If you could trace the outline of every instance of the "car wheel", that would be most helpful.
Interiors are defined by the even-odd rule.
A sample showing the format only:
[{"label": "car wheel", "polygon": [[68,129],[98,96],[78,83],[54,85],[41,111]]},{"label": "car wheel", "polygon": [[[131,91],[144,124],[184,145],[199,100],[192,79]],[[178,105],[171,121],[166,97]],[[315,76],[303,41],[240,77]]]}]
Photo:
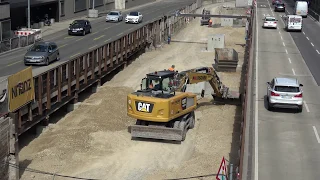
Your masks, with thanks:
[{"label": "car wheel", "polygon": [[84,37],[86,34],[85,29],[82,34]]},{"label": "car wheel", "polygon": [[267,105],[267,109],[270,111],[274,110],[273,109],[273,108],[272,104],[268,101]]},{"label": "car wheel", "polygon": [[56,61],[59,61],[60,60],[60,56],[58,52],[56,59]]},{"label": "car wheel", "polygon": [[46,65],[47,67],[50,63],[49,58],[47,58],[46,61]]},{"label": "car wheel", "polygon": [[300,114],[303,110],[303,106],[301,105],[302,106],[298,106],[298,111]]},{"label": "car wheel", "polygon": [[90,28],[89,32],[92,33],[92,28]]}]

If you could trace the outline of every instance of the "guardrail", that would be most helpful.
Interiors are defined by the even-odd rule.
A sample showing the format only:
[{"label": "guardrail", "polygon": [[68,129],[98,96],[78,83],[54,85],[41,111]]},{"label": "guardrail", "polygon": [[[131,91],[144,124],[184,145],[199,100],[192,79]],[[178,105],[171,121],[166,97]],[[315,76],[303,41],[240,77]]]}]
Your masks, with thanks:
[{"label": "guardrail", "polygon": [[308,9],[308,14],[315,20],[319,22],[320,20],[320,15],[317,13],[311,8]]},{"label": "guardrail", "polygon": [[[34,77],[35,93],[35,101],[24,106],[15,112],[11,113],[10,116],[14,117],[17,128],[17,134],[20,135],[41,121],[46,120],[48,121],[51,114],[63,106],[71,101],[77,102],[79,93],[91,86],[101,83],[102,78],[119,69],[124,68],[134,59],[132,57],[138,52],[153,44],[155,46],[163,41],[167,40],[168,32],[175,33],[187,23],[189,18],[170,16],[164,16],[154,20],[154,21],[143,26],[138,29],[123,36],[116,40],[96,48],[89,52],[78,56]],[[197,2],[191,4],[182,9],[181,12],[188,13],[193,12],[202,5],[202,0],[197,0]]]},{"label": "guardrail", "polygon": [[27,36],[14,37],[7,40],[1,41],[0,44],[0,53],[1,53],[18,48],[28,46],[33,44],[37,41],[35,37],[37,35],[33,34],[31,34]]},{"label": "guardrail", "polygon": [[245,134],[248,129],[246,129],[246,127],[248,120],[247,118],[250,112],[250,109],[247,109],[248,100],[248,96],[251,94],[247,94],[251,86],[248,84],[250,80],[249,71],[252,65],[253,61],[252,57],[253,57],[253,51],[252,43],[254,27],[255,13],[256,9],[253,5],[250,12],[251,16],[249,21],[248,22],[246,34],[246,45],[245,49],[244,60],[241,79],[243,86],[241,87],[242,101],[242,114],[240,142],[241,142],[239,150],[239,157],[240,155],[238,169],[237,171],[238,179],[242,180],[243,168],[244,155],[245,141],[247,141],[247,139],[245,139]]}]

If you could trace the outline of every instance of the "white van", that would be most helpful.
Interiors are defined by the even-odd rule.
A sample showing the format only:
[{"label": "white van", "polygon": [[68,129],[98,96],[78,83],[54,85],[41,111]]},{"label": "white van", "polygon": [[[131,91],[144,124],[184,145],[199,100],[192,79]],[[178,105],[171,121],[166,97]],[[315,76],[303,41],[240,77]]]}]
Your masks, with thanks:
[{"label": "white van", "polygon": [[302,16],[298,15],[288,15],[284,18],[285,22],[285,29],[288,31],[300,31],[301,33],[302,29],[302,25],[303,21]]},{"label": "white van", "polygon": [[308,3],[305,1],[297,1],[295,2],[294,15],[299,15],[303,17],[307,17],[308,13]]}]

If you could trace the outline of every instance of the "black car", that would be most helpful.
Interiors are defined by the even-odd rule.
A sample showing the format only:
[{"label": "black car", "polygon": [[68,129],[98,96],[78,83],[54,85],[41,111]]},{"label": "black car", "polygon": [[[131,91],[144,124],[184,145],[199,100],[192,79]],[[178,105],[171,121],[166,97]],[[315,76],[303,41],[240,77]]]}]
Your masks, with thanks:
[{"label": "black car", "polygon": [[74,21],[70,24],[70,25],[68,29],[68,34],[71,35],[83,35],[83,36],[87,34],[92,32],[92,28],[91,23],[87,20],[76,20]]},{"label": "black car", "polygon": [[275,5],[275,9],[273,9],[277,12],[281,12],[279,11],[284,12],[285,12],[285,4],[283,3],[278,3]]}]

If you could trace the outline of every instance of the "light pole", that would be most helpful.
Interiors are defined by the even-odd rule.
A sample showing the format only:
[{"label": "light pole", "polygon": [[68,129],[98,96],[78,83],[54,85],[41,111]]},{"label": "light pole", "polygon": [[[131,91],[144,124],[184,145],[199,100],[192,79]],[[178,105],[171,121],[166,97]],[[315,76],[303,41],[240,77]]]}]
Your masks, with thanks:
[{"label": "light pole", "polygon": [[95,0],[91,0],[93,1],[93,5],[92,9],[95,9]]},{"label": "light pole", "polygon": [[31,26],[30,21],[30,0],[28,0],[28,28],[32,28],[29,26]]}]

